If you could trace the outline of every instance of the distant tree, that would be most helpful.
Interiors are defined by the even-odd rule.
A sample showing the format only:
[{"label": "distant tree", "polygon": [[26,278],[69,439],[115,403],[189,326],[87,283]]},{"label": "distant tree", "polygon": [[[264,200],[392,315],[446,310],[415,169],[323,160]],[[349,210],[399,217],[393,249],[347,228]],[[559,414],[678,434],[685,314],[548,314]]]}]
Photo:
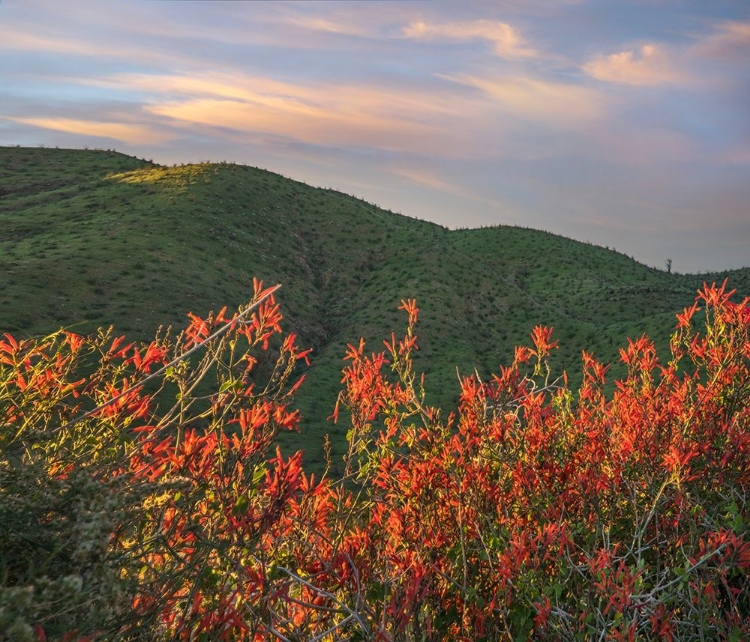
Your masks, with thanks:
[{"label": "distant tree", "polygon": [[671,273],[672,261],[671,257],[670,259],[669,257],[665,262],[666,269],[668,273]]}]

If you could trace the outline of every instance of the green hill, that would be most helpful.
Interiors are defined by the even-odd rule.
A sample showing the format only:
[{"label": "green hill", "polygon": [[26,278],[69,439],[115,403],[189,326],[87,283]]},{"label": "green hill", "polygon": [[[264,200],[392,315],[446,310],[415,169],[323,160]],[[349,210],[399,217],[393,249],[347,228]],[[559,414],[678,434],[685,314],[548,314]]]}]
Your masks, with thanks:
[{"label": "green hill", "polygon": [[381,340],[404,326],[405,315],[396,311],[401,298],[416,297],[421,311],[419,361],[433,402],[450,403],[457,395],[456,369],[487,375],[511,357],[514,344],[527,343],[530,329],[538,323],[553,325],[561,346],[555,365],[567,368],[573,381],[580,377],[580,349],[593,349],[598,359],[613,361],[627,337],[647,333],[664,346],[676,312],[691,302],[701,282],[728,280],[743,295],[750,293],[750,268],[702,276],[669,274],[643,265],[621,253],[543,232],[510,226],[455,231],[387,211],[337,191],[314,188],[264,170],[224,163],[164,167],[112,151],[0,148],[0,330],[20,335],[44,333],[65,325],[82,333],[107,324],[132,337],[146,339],[162,324],[183,325],[187,310],[201,314],[226,304],[236,306],[251,297],[253,277],[284,284],[279,296],[289,329],[300,334],[300,345],[314,347],[313,365],[298,400],[305,418],[301,435],[291,435],[284,445],[305,448],[312,464],[320,463],[322,435],[338,429],[326,421],[336,399],[345,344],[364,336],[377,351]]}]

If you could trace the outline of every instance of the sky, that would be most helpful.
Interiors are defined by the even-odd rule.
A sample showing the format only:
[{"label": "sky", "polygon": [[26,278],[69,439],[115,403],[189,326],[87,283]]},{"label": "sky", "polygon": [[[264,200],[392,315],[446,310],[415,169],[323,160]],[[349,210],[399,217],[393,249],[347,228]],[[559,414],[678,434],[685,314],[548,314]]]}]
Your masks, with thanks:
[{"label": "sky", "polygon": [[224,160],[265,168],[313,185],[334,188],[392,210],[454,228],[509,224],[541,229],[616,249],[660,269],[669,257],[675,272],[714,271],[750,265],[750,0],[430,0],[352,1],[0,0],[0,144],[113,149],[165,164]]}]

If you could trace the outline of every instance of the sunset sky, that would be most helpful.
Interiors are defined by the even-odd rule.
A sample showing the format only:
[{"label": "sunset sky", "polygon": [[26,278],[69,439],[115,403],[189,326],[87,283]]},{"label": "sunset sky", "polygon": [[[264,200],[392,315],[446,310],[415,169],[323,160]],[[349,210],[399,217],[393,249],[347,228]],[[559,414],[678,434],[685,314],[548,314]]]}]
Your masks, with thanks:
[{"label": "sunset sky", "polygon": [[658,268],[670,257],[675,271],[692,272],[750,265],[750,0],[612,0],[316,1],[4,0],[0,2],[0,144],[111,148],[164,163],[228,160],[262,167],[317,186],[332,187],[396,211],[455,228],[514,223],[612,247]]}]

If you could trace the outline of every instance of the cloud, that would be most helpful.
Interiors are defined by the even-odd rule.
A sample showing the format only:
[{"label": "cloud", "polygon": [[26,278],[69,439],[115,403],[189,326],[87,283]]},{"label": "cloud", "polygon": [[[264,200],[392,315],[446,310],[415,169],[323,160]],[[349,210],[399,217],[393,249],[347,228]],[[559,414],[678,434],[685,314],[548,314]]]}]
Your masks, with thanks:
[{"label": "cloud", "polygon": [[113,139],[130,145],[159,144],[175,138],[172,134],[141,125],[116,122],[102,122],[61,118],[38,118],[14,117],[8,119],[15,122],[41,128],[93,137]]},{"label": "cloud", "polygon": [[237,135],[262,133],[310,144],[435,154],[442,155],[446,153],[446,137],[450,138],[453,128],[445,125],[464,118],[472,103],[471,99],[458,100],[453,89],[444,83],[431,82],[422,87],[403,88],[399,86],[371,85],[332,81],[310,83],[291,83],[267,77],[233,73],[215,73],[190,76],[163,74],[125,74],[82,80],[81,84],[143,96],[143,110],[180,129],[213,128],[212,134],[225,139]]},{"label": "cloud", "polygon": [[529,47],[517,30],[507,23],[498,21],[484,19],[480,20],[439,23],[429,23],[422,21],[415,21],[403,28],[402,33],[406,38],[424,41],[462,41],[485,40],[492,44],[494,52],[499,57],[512,59],[536,57],[538,54],[534,49]]},{"label": "cloud", "polygon": [[[202,98],[151,105],[145,109],[156,115],[189,124],[248,133],[262,132],[268,134],[295,139],[309,144],[328,145],[347,147],[367,147],[397,151],[405,151],[420,147],[436,135],[437,131],[432,127],[402,120],[386,115],[360,113],[347,109],[327,109],[321,106],[309,105],[293,98],[271,97],[251,102],[235,100]],[[223,135],[231,139],[236,135],[229,132]]]},{"label": "cloud", "polygon": [[480,90],[491,102],[494,106],[512,114],[520,119],[533,121],[553,127],[569,128],[601,119],[606,113],[604,96],[592,89],[578,85],[544,80],[525,76],[515,76],[495,79],[478,77],[470,75],[440,75],[444,79]]},{"label": "cloud", "polygon": [[373,34],[364,26],[351,21],[346,22],[322,17],[308,16],[302,16],[289,19],[288,24],[299,27],[305,30],[321,32],[335,35],[365,37],[369,37]]},{"label": "cloud", "polygon": [[323,117],[331,117],[341,113],[395,114],[418,123],[437,115],[460,114],[460,107],[455,105],[455,97],[446,90],[443,95],[433,87],[423,88],[413,87],[406,89],[384,85],[368,85],[353,83],[326,81],[315,83],[282,81],[266,76],[224,72],[189,75],[171,74],[120,74],[98,79],[81,80],[84,84],[152,94],[152,104],[164,101],[165,97],[193,99],[200,98],[237,100],[287,111],[306,112]]},{"label": "cloud", "polygon": [[638,86],[660,86],[668,84],[684,84],[692,82],[690,75],[675,65],[668,54],[662,47],[652,44],[646,44],[641,47],[639,51],[628,50],[606,56],[597,56],[583,66],[583,70],[590,76],[600,81]]},{"label": "cloud", "polygon": [[415,184],[447,194],[487,205],[496,210],[508,210],[507,205],[495,199],[483,196],[468,188],[444,180],[433,172],[415,165],[394,164],[388,169],[392,174],[406,179]]},{"label": "cloud", "polygon": [[15,31],[16,32],[4,33],[0,43],[0,49],[5,49],[38,52],[48,52],[77,55],[96,55],[105,53],[102,48],[94,46],[88,43],[69,39],[48,37],[35,35],[27,32]]},{"label": "cloud", "polygon": [[164,95],[174,97],[227,99],[259,103],[269,106],[289,105],[295,101],[304,103],[310,95],[299,85],[278,81],[268,78],[226,73],[216,73],[189,76],[177,74],[120,74],[101,79],[92,80],[85,84],[107,87],[112,87],[149,93],[156,101],[163,100]]},{"label": "cloud", "polygon": [[750,54],[750,22],[730,21],[718,24],[714,33],[704,37],[693,47],[696,55],[706,58],[712,58],[724,62],[739,64],[746,68]]},{"label": "cloud", "polygon": [[106,60],[137,62],[151,66],[188,66],[204,68],[210,65],[187,53],[166,51],[167,47],[152,46],[135,47],[127,43],[99,42],[92,38],[69,38],[46,35],[38,35],[21,30],[9,33],[3,33],[0,39],[0,51],[7,50],[29,52],[33,54],[60,54],[64,60],[70,57],[80,56],[99,63]]},{"label": "cloud", "polygon": [[[225,72],[188,76],[176,74],[125,74],[82,80],[78,83],[140,96],[144,111],[172,128],[226,140],[262,135],[313,145],[431,155],[442,158],[533,157],[557,155],[561,150],[560,134],[569,130],[575,137],[606,118],[609,106],[604,95],[596,90],[571,84],[518,76],[496,79],[465,75],[438,75],[412,87],[384,84],[367,85],[337,81],[293,83],[262,76]],[[546,134],[529,133],[530,126]],[[549,138],[550,131],[557,131],[554,139]]]},{"label": "cloud", "polygon": [[[449,158],[515,156],[522,152],[518,146],[528,129],[522,123],[529,123],[536,129],[543,125],[543,131],[583,131],[607,116],[606,98],[594,89],[569,84],[518,76],[496,79],[489,79],[466,75],[434,76],[429,81],[411,87],[383,84],[366,85],[344,82],[291,83],[266,77],[227,72],[189,76],[164,74],[125,74],[83,81],[87,84],[143,95],[144,111],[179,129],[227,139],[263,134],[301,143],[352,149],[372,149]],[[546,156],[554,152],[555,142],[535,135],[531,145]]]}]

